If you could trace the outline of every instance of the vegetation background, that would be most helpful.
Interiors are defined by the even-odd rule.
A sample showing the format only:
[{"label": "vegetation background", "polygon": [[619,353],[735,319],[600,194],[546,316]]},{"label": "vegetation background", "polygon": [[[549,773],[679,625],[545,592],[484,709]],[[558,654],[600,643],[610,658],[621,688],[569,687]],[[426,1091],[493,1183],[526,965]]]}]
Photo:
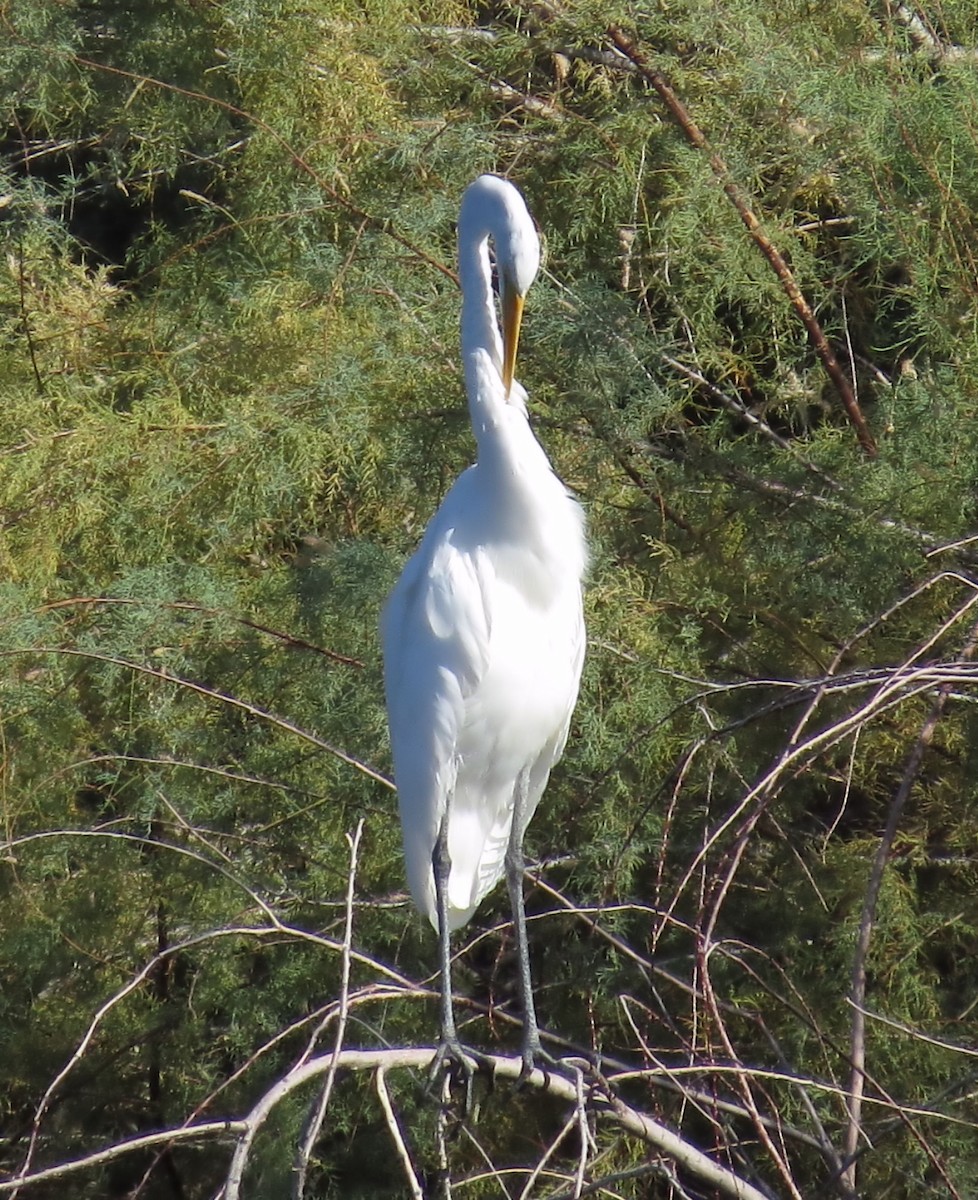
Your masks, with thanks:
[{"label": "vegetation background", "polygon": [[[9,0],[1,6],[0,323],[0,1195],[192,1199],[226,1195],[236,1138],[243,1196],[599,1196],[644,1197],[772,1196],[967,1197],[978,1193],[975,1008],[978,985],[978,781],[976,709],[978,402],[978,12],[973,0],[771,0],[478,4],[457,0],[173,0]],[[529,300],[521,365],[540,439],[590,515],[589,660],[569,748],[530,833],[529,908],[540,1017],[555,1046],[598,1057],[619,1102],[654,1117],[727,1171],[718,1181],[598,1111],[503,1082],[483,1100],[481,1119],[446,1141],[420,1071],[348,1072],[274,1092],[295,1066],[333,1048],[430,1047],[436,1030],[435,941],[405,899],[384,719],[376,626],[380,603],[443,493],[472,456],[458,362],[453,220],[464,185],[484,169],[508,173],[524,191],[546,239],[546,267]],[[467,1042],[504,1056],[517,1045],[514,968],[503,888],[468,927],[457,974]],[[17,1186],[15,1181],[105,1151],[85,1167]],[[322,1122],[301,1128],[318,1095]]]}]

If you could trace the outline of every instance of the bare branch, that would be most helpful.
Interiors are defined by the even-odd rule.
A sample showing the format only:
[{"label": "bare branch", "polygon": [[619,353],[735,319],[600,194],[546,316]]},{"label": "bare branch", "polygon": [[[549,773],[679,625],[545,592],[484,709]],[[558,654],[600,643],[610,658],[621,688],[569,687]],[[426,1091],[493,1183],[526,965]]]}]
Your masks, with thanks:
[{"label": "bare branch", "polygon": [[906,1024],[863,1007],[863,1013],[866,1018],[879,1023],[891,1029],[898,1030],[914,1040],[970,1058],[978,1058],[978,1050],[927,1034]]},{"label": "bare branch", "polygon": [[385,1080],[386,1070],[379,1066],[374,1073],[375,1086],[388,1129],[394,1142],[397,1155],[403,1166],[409,1189],[414,1200],[424,1200],[423,1191],[416,1174],[391,1102]]},{"label": "bare branch", "polygon": [[814,463],[800,455],[795,445],[780,435],[765,421],[754,413],[747,405],[714,384],[697,370],[664,353],[660,356],[666,365],[703,389],[724,408],[741,419],[780,449],[795,455],[806,469],[834,491],[841,491],[841,485]]},{"label": "bare branch", "polygon": [[[867,980],[867,962],[875,921],[876,909],[885,870],[888,863],[904,807],[919,773],[925,753],[931,743],[950,696],[952,684],[948,682],[942,685],[909,755],[897,790],[891,803],[886,826],[875,856],[865,894],[852,967],[850,1001],[854,1009],[850,1038],[851,1076],[850,1080],[849,1117],[845,1140],[845,1154],[848,1161],[843,1177],[846,1186],[855,1192],[857,1167],[856,1154],[862,1135],[862,1104],[865,1076],[866,1051],[865,1036],[865,1003]],[[961,654],[961,661],[968,662],[978,648],[978,625],[975,625]]]},{"label": "bare branch", "polygon": [[158,1147],[165,1149],[175,1144],[212,1139],[220,1140],[241,1135],[247,1130],[244,1121],[220,1120],[180,1129],[174,1129],[127,1139],[103,1150],[27,1174],[21,1174],[10,1180],[0,1180],[0,1194],[10,1193],[14,1197],[21,1188],[56,1180],[103,1166],[128,1154]]},{"label": "bare branch", "polygon": [[341,664],[363,668],[365,664],[361,660],[313,643],[289,633],[223,610],[186,601],[149,601],[143,598],[95,596],[83,596],[63,599],[39,606],[35,611],[40,613],[85,606],[126,606],[145,607],[151,603],[155,608],[198,613],[205,616],[218,617],[253,630],[293,648],[307,650]]},{"label": "bare branch", "polygon": [[758,1137],[793,1200],[804,1200],[794,1182],[790,1168],[783,1150],[775,1145],[768,1124],[762,1117],[754,1097],[752,1082],[756,1075],[743,1067],[731,1039],[713,988],[709,962],[711,947],[704,937],[701,953],[698,957],[701,967],[699,974],[704,995],[715,1028],[719,1034],[727,1055],[734,1067],[737,1088]]},{"label": "bare branch", "polygon": [[[345,1035],[349,1005],[350,968],[352,952],[353,916],[357,859],[364,823],[362,817],[352,837],[347,835],[350,848],[345,924],[341,963],[341,982],[336,1035],[332,1062],[318,1100],[307,1121],[293,1167],[293,1200],[303,1200],[310,1157],[323,1123],[336,1076],[336,1066]],[[379,1093],[383,1084],[381,1079],[377,1086]]]},{"label": "bare branch", "polygon": [[[223,1194],[224,1200],[231,1200],[240,1194],[240,1184],[255,1137],[276,1106],[289,1095],[328,1070],[335,1059],[337,1070],[366,1071],[405,1069],[425,1070],[436,1054],[435,1048],[380,1050],[344,1050],[338,1055],[324,1055],[296,1067],[266,1092],[245,1118]],[[615,1120],[620,1126],[674,1161],[679,1168],[733,1200],[770,1200],[765,1194],[723,1165],[718,1163],[662,1123],[630,1106],[616,1096],[608,1083],[597,1077],[589,1098],[592,1111]],[[497,1079],[521,1080],[523,1086],[577,1105],[577,1083],[558,1074],[535,1069],[530,1076],[522,1076],[523,1065],[521,1057],[485,1056]]]}]

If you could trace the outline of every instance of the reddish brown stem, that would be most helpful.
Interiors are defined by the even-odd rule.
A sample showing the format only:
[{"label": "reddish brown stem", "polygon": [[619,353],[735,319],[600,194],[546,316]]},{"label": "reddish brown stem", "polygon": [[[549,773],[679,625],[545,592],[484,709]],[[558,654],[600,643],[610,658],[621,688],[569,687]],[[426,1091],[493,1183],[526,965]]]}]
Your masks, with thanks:
[{"label": "reddish brown stem", "polygon": [[659,95],[691,145],[705,154],[720,185],[740,216],[751,237],[771,265],[791,303],[804,325],[811,343],[836,389],[861,447],[869,458],[877,457],[877,447],[849,380],[836,358],[814,313],[798,286],[785,260],[764,232],[743,191],[734,180],[725,162],[714,150],[662,73],[652,67],[634,42],[616,26],[608,28],[608,36],[619,52],[629,60],[640,75]]}]

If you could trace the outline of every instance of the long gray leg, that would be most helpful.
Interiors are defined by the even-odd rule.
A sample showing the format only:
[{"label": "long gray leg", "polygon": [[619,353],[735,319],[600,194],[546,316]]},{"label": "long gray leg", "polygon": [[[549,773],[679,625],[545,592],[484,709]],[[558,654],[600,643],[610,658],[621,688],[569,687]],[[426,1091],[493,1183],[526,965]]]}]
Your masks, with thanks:
[{"label": "long gray leg", "polygon": [[449,806],[446,806],[433,853],[432,861],[436,895],[436,904],[439,928],[440,969],[441,979],[441,1031],[442,1045],[457,1046],[458,1041],[454,1015],[451,975],[451,956],[448,914],[448,882],[451,866],[448,848],[448,834]]},{"label": "long gray leg", "polygon": [[522,1043],[523,1075],[529,1074],[534,1068],[534,1060],[542,1051],[535,1010],[526,924],[523,885],[524,857],[522,853],[526,819],[528,784],[527,772],[523,770],[518,777],[514,790],[513,820],[505,860],[506,877],[510,896],[517,947],[520,992],[524,1018]]},{"label": "long gray leg", "polygon": [[442,820],[432,857],[436,896],[436,908],[438,917],[441,987],[441,1031],[439,1045],[430,1067],[429,1078],[432,1084],[444,1081],[444,1070],[451,1072],[453,1063],[463,1078],[464,1090],[462,1105],[462,1119],[466,1118],[471,1112],[474,1068],[471,1053],[464,1050],[459,1040],[455,1023],[451,974],[451,952],[448,916],[448,883],[451,867],[448,845],[449,802]]}]

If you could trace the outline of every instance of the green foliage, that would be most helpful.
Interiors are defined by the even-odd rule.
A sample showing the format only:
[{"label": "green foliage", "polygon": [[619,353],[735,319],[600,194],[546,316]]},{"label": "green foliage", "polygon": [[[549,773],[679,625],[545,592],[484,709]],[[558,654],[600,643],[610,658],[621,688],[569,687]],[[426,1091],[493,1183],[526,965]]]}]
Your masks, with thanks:
[{"label": "green foliage", "polygon": [[[968,1038],[978,975],[974,673],[958,662],[973,622],[978,335],[974,299],[978,153],[978,20],[963,0],[918,13],[843,0],[659,5],[472,6],[457,2],[132,4],[18,0],[4,9],[0,302],[0,1167],[18,1169],[38,1120],[34,1164],[59,1162],[143,1131],[244,1113],[302,1054],[334,1044],[351,834],[361,817],[348,1045],[428,1045],[434,1036],[433,941],[405,901],[375,633],[380,604],[442,495],[472,454],[457,357],[452,225],[463,186],[482,169],[517,179],[546,237],[546,267],[529,300],[521,363],[542,442],[588,508],[593,554],[587,605],[591,648],[572,739],[529,838],[545,884],[529,897],[544,1026],[577,1045],[661,1074],[623,1086],[626,1097],[776,1191],[784,1180],[744,1112],[745,1094],[787,1126],[785,1164],[802,1196],[829,1194],[836,1170],[818,1140],[843,1151],[852,1020],[850,977],[871,867],[915,742],[942,683],[954,686],[900,817],[869,944],[865,1196],[970,1195],[978,1182]],[[880,451],[868,459],[789,298],[698,149],[638,74],[609,59],[608,25],[619,23],[680,96],[785,261],[855,389]],[[309,1196],[402,1195],[405,1181],[369,1087],[343,1080],[313,1157]],[[510,1049],[514,984],[504,895],[485,903],[458,964],[473,1045]],[[71,1195],[213,1196],[228,1165],[223,1147],[138,1154],[71,1178]],[[480,1144],[496,1167],[535,1165],[566,1119],[560,1108],[512,1093],[486,1098]],[[247,1195],[283,1196],[309,1092],[283,1102],[256,1142]],[[390,1075],[391,1094],[421,1172],[436,1172],[434,1111],[418,1080]],[[602,1127],[594,1177],[621,1172],[618,1195],[675,1195],[661,1174],[629,1176],[647,1150]],[[455,1145],[453,1170],[472,1196],[501,1194],[475,1148]],[[562,1144],[536,1195],[570,1186],[578,1156]],[[77,1063],[46,1101],[44,1094],[112,997]]]}]

